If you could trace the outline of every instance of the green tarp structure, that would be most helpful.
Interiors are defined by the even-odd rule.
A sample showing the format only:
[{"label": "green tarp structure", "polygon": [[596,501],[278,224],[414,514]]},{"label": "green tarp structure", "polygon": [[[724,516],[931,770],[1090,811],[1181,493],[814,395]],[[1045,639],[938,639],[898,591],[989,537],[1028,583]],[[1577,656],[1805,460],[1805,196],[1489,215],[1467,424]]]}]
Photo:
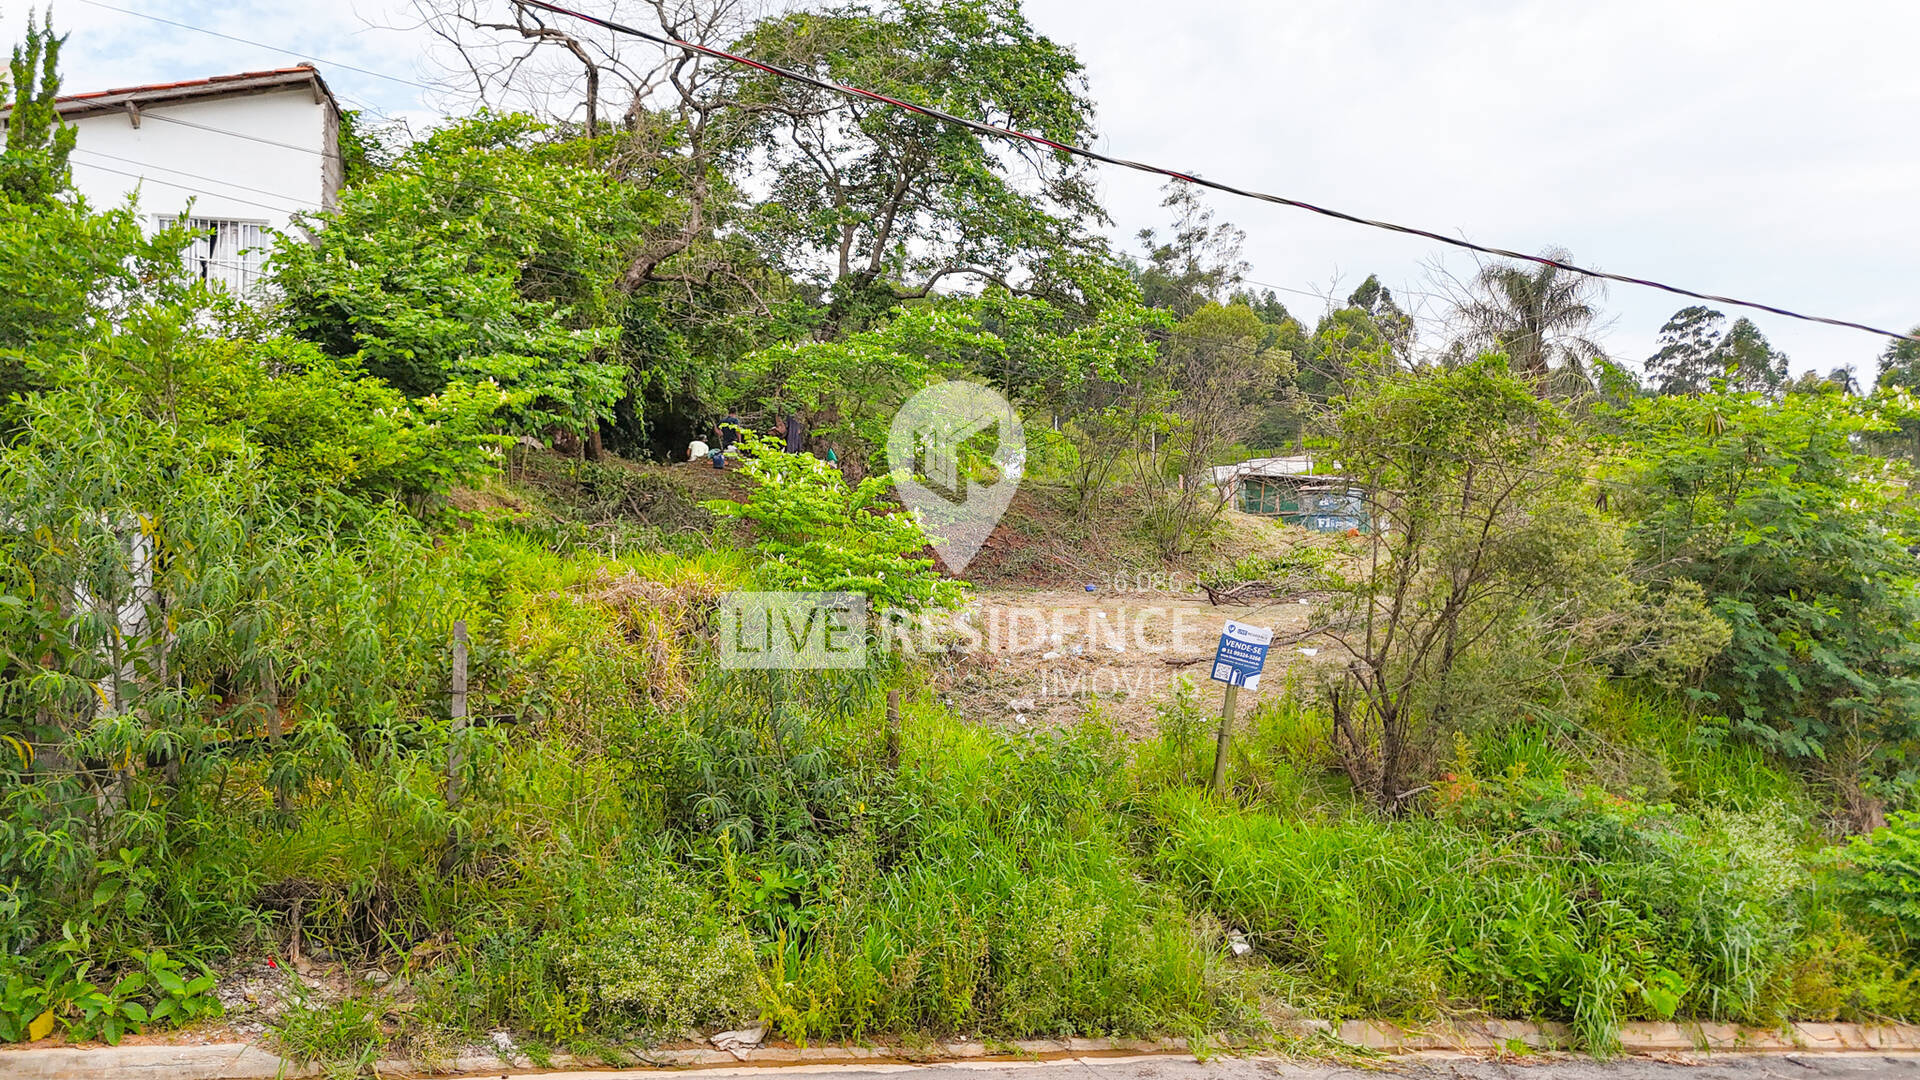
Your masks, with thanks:
[{"label": "green tarp structure", "polygon": [[1311,481],[1308,477],[1254,475],[1242,478],[1239,485],[1238,504],[1241,511],[1251,514],[1278,517],[1284,521],[1319,531],[1342,532],[1352,529],[1368,530],[1370,525],[1362,492],[1343,485],[1329,485],[1326,477]]}]

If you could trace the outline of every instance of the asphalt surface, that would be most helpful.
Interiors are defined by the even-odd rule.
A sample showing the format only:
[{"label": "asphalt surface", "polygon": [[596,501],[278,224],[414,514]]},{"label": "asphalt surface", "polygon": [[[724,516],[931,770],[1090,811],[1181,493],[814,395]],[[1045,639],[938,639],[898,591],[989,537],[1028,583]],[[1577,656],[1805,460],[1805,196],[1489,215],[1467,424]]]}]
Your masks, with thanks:
[{"label": "asphalt surface", "polygon": [[[1920,1079],[1920,1054],[1857,1053],[1686,1054],[1602,1061],[1572,1057],[1545,1057],[1498,1061],[1454,1055],[1429,1054],[1371,1060],[1354,1065],[1217,1057],[1204,1063],[1188,1057],[1109,1059],[1082,1058],[1030,1063],[980,1062],[921,1065],[859,1065],[699,1070],[678,1075],[705,1080],[748,1075],[765,1080],[841,1080],[1351,1080],[1374,1077],[1405,1077],[1414,1080],[1828,1080],[1872,1080],[1883,1077]],[[659,1070],[596,1070],[587,1072],[505,1073],[501,1076],[539,1076],[544,1080],[614,1080],[621,1077],[659,1077]]]}]

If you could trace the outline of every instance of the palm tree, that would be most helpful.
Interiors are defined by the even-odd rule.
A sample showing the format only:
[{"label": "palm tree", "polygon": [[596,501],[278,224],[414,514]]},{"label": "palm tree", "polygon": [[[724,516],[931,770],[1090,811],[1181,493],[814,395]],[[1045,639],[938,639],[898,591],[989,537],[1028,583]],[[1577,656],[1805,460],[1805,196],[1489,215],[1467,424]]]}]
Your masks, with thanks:
[{"label": "palm tree", "polygon": [[[1571,389],[1587,385],[1586,364],[1605,352],[1588,337],[1599,315],[1594,304],[1605,290],[1597,280],[1552,266],[1499,263],[1483,267],[1475,279],[1476,293],[1463,308],[1477,343],[1506,353],[1514,367],[1539,385]],[[1562,249],[1548,249],[1542,257],[1566,263],[1572,256]]]}]

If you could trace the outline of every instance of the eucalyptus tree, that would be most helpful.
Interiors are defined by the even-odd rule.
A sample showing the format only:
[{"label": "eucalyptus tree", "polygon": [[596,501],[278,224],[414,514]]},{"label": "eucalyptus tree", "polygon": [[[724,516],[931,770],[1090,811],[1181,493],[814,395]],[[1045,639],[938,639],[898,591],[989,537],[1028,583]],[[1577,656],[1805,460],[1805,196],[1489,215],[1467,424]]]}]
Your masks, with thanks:
[{"label": "eucalyptus tree", "polygon": [[[1754,322],[1743,317],[1726,326],[1726,315],[1701,305],[1693,305],[1677,311],[1660,330],[1657,351],[1644,363],[1654,391],[1664,394],[1702,394],[1717,389],[1775,395],[1787,386],[1788,357],[1772,347]],[[1850,375],[1844,385],[1852,386]]]},{"label": "eucalyptus tree", "polygon": [[1777,394],[1787,385],[1789,357],[1773,347],[1752,320],[1743,317],[1735,321],[1721,338],[1712,355],[1712,360],[1718,367],[1728,389],[1738,392]]},{"label": "eucalyptus tree", "polygon": [[1659,330],[1656,352],[1646,360],[1644,366],[1654,391],[1665,394],[1703,393],[1710,389],[1712,380],[1718,372],[1713,360],[1725,320],[1724,313],[1699,305],[1691,305],[1676,312]]},{"label": "eucalyptus tree", "polygon": [[1250,267],[1241,255],[1246,233],[1229,222],[1215,222],[1213,211],[1203,203],[1196,186],[1175,179],[1165,184],[1161,208],[1173,211],[1174,225],[1166,235],[1150,228],[1136,234],[1146,252],[1146,262],[1137,271],[1143,299],[1150,306],[1164,308],[1179,318],[1187,318],[1207,303],[1225,300],[1228,292],[1240,283]]}]

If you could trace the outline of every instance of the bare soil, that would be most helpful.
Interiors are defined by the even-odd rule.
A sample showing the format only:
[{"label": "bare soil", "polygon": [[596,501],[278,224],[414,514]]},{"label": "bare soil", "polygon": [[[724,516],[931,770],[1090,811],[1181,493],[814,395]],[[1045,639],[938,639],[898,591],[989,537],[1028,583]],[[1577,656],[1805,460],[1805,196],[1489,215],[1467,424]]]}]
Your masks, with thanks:
[{"label": "bare soil", "polygon": [[947,640],[963,647],[935,657],[935,691],[972,722],[1003,728],[1071,726],[1095,707],[1106,721],[1133,738],[1149,737],[1157,730],[1156,715],[1184,680],[1207,702],[1225,685],[1210,682],[1210,665],[1219,636],[1228,619],[1274,629],[1274,642],[1258,688],[1240,693],[1239,708],[1243,716],[1268,697],[1281,694],[1290,681],[1308,679],[1311,666],[1337,660],[1336,649],[1312,631],[1313,605],[1279,597],[1254,604],[1215,606],[1197,592],[978,589],[962,617],[980,639],[945,625]]}]

